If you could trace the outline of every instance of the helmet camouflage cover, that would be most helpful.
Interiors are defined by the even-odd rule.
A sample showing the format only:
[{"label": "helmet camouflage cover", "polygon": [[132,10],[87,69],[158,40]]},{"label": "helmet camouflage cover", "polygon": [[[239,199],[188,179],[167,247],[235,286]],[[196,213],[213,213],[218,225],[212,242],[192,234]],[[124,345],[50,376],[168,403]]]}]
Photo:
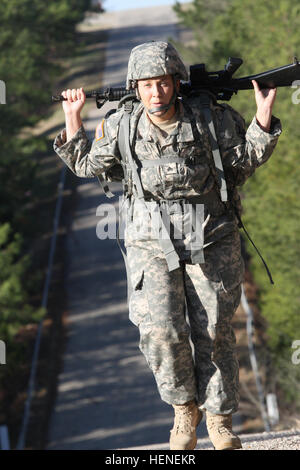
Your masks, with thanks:
[{"label": "helmet camouflage cover", "polygon": [[134,88],[136,80],[143,79],[152,78],[164,75],[175,75],[180,79],[184,81],[188,81],[188,75],[185,67],[177,51],[170,43],[159,41],[153,41],[139,45],[132,49],[128,64],[128,70],[126,84],[126,88],[129,89]]}]

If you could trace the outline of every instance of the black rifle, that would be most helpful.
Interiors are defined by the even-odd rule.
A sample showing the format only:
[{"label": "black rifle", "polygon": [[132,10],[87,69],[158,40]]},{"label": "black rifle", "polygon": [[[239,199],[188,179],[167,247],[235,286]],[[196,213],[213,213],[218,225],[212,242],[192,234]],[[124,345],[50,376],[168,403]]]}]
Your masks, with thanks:
[{"label": "black rifle", "polygon": [[[216,100],[229,101],[234,93],[236,94],[239,90],[247,90],[253,88],[252,80],[256,80],[260,88],[274,88],[291,86],[293,82],[300,79],[300,64],[295,56],[293,63],[273,69],[254,75],[238,78],[232,78],[233,75],[242,64],[243,60],[239,58],[230,58],[222,71],[208,72],[205,69],[205,64],[198,64],[190,66],[190,82],[180,82],[180,95],[187,96],[198,92],[202,90],[208,91],[213,94]],[[124,87],[120,88],[110,88],[87,92],[86,98],[95,98],[97,106],[100,109],[106,101],[118,101],[132,93]],[[62,95],[52,96],[52,102],[62,101],[65,100]]]}]

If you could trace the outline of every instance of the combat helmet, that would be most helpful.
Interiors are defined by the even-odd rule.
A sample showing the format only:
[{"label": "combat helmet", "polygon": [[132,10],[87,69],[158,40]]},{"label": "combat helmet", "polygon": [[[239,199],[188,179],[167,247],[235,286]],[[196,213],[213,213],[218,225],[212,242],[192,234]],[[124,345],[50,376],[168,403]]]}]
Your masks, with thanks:
[{"label": "combat helmet", "polygon": [[188,75],[185,67],[177,51],[170,43],[161,41],[152,41],[150,42],[139,45],[132,49],[128,64],[128,70],[126,83],[126,87],[128,90],[136,87],[136,81],[142,79],[153,78],[164,75],[171,75],[184,81],[188,81]]},{"label": "combat helmet", "polygon": [[179,79],[184,81],[188,81],[188,75],[185,67],[177,51],[170,43],[161,41],[153,41],[139,45],[132,49],[128,64],[128,70],[126,84],[126,88],[129,90],[135,89],[138,99],[139,95],[137,88],[137,81],[141,79],[148,79],[170,74],[173,78],[174,84],[174,92],[172,98],[168,104],[153,108],[147,110],[151,114],[160,111],[167,111],[175,102],[177,94],[175,84],[176,80]]}]

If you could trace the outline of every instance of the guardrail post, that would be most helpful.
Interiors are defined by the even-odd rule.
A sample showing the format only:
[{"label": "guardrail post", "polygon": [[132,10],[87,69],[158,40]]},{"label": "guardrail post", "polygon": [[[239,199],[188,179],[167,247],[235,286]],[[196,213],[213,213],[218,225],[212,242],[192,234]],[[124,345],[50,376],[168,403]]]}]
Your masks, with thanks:
[{"label": "guardrail post", "polygon": [[9,438],[8,429],[6,425],[1,425],[0,428],[0,449],[3,450],[10,450],[10,443]]}]

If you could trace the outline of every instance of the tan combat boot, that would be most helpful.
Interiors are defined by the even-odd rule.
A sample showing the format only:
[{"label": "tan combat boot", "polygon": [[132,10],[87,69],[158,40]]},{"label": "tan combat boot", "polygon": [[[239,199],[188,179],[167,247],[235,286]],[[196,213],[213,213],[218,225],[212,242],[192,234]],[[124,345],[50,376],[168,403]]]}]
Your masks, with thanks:
[{"label": "tan combat boot", "polygon": [[239,438],[232,430],[232,414],[227,415],[213,414],[206,412],[206,424],[209,436],[214,446],[215,450],[230,450],[243,448],[241,442]]},{"label": "tan combat boot", "polygon": [[190,401],[182,405],[173,405],[175,413],[174,425],[171,431],[170,442],[170,450],[193,450],[195,447],[197,442],[196,429],[202,418],[202,412],[198,408],[195,401]]}]

